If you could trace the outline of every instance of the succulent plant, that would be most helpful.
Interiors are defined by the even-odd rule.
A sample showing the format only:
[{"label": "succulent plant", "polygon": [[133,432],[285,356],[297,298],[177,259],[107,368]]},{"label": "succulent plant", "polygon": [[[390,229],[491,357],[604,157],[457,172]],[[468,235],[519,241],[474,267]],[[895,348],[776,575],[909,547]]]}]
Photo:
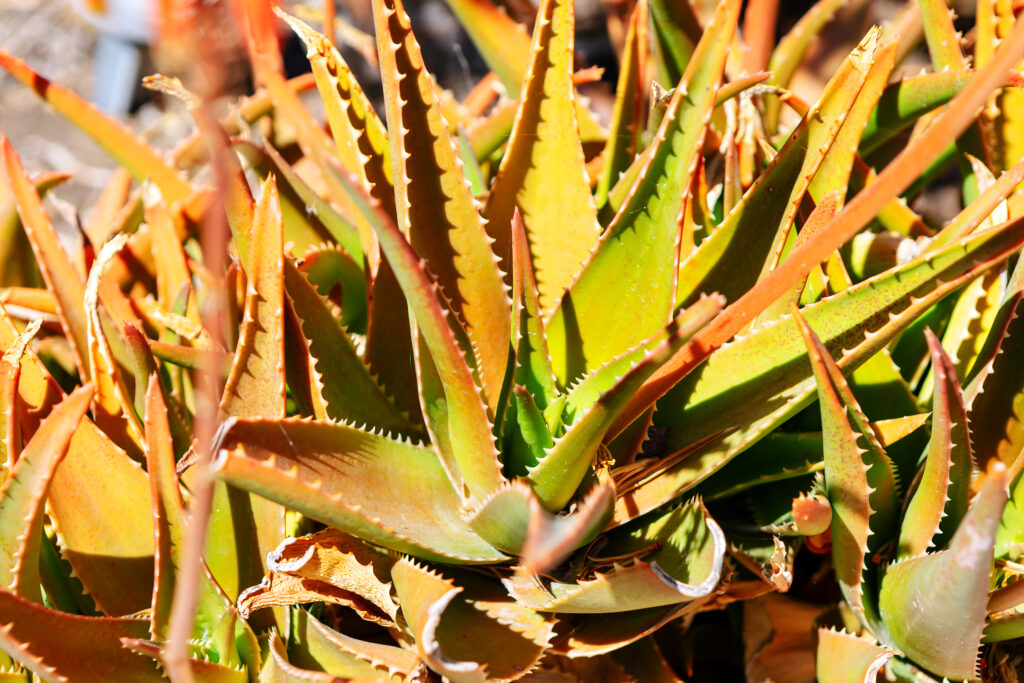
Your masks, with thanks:
[{"label": "succulent plant", "polygon": [[[578,91],[589,75],[575,72],[573,0],[541,0],[530,34],[487,0],[448,0],[493,72],[460,103],[433,83],[401,0],[372,0],[384,119],[329,39],[295,17],[258,2],[235,3],[259,91],[217,119],[214,86],[156,75],[147,83],[180,99],[197,121],[197,133],[168,156],[2,51],[0,65],[98,141],[121,164],[84,225],[79,245],[62,244],[40,198],[67,175],[28,176],[11,143],[2,140],[0,264],[0,680],[72,681],[595,680],[677,680],[685,626],[742,599],[747,674],[802,681],[815,673],[771,669],[784,628],[764,629],[764,619],[799,621],[820,680],[972,679],[1007,666],[1005,643],[1024,636],[1022,429],[1023,162],[1017,111],[1024,32],[1007,7],[981,1],[971,66],[943,2],[910,2],[905,17],[919,13],[935,72],[891,81],[912,37],[895,26],[868,30],[810,105],[786,89],[815,37],[843,3],[821,0],[775,46],[772,2],[740,3],[638,1],[621,24],[620,75],[608,130]],[[932,228],[905,203],[959,163],[964,210]],[[780,596],[809,581],[793,563],[798,555],[833,571],[840,596],[811,604]],[[313,75],[288,81],[282,74],[274,22],[289,26],[306,44]],[[205,68],[200,15],[184,14],[167,41]],[[323,105],[326,127],[298,95],[315,87]],[[651,73],[675,87],[646,92]]]}]

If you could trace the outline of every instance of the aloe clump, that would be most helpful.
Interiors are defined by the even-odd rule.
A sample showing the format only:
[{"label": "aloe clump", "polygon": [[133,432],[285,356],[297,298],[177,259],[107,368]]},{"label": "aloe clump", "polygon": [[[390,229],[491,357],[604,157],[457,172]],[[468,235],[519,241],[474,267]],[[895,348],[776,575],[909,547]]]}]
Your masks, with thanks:
[{"label": "aloe clump", "polygon": [[[382,118],[330,39],[297,17],[262,3],[237,3],[258,91],[218,120],[211,80],[151,76],[146,83],[179,98],[197,122],[195,135],[166,156],[6,52],[0,65],[105,147],[119,164],[76,245],[63,245],[40,199],[66,176],[29,176],[9,140],[2,140],[0,263],[10,263],[24,243],[35,257],[0,275],[0,680],[106,681],[559,680],[677,680],[711,611],[743,600],[744,668],[753,679],[876,680],[968,680],[995,673],[1024,631],[1020,582],[1024,376],[1019,362],[1024,281],[1019,123],[1001,104],[1018,96],[1024,32],[1008,10],[981,2],[973,55],[965,55],[942,3],[915,1],[935,73],[893,78],[914,37],[890,26],[867,30],[811,103],[786,90],[812,42],[842,3],[822,0],[775,46],[773,2],[637,2],[618,18],[620,77],[609,122],[591,110],[575,60],[573,0],[541,0],[530,33],[487,0],[448,0],[493,72],[461,102],[433,82],[402,0],[372,0],[375,40],[383,93]],[[934,184],[942,158],[960,164],[963,211],[930,225],[904,199]],[[285,80],[273,27],[292,29],[306,46],[313,75]],[[176,17],[165,39],[207,70],[199,14]],[[773,655],[796,633],[806,670],[781,671]],[[807,603],[810,563],[843,597]],[[315,118],[298,93],[316,87],[326,121]],[[882,154],[913,125],[909,143],[891,159]]]}]

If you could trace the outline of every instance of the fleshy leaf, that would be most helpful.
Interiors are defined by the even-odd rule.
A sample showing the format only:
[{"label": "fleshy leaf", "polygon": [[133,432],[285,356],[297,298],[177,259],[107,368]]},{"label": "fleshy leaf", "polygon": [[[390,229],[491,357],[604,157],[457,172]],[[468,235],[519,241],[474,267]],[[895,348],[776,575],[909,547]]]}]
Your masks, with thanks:
[{"label": "fleshy leaf", "polygon": [[19,456],[0,490],[0,586],[34,602],[41,602],[38,556],[43,526],[43,512],[48,488],[57,467],[66,454],[72,436],[88,409],[93,393],[92,385],[85,385],[71,394],[53,410],[40,426]]},{"label": "fleshy leaf", "polygon": [[817,663],[817,680],[821,683],[875,683],[883,667],[896,653],[891,650],[878,646],[865,639],[830,629],[818,628]]},{"label": "fleshy leaf", "polygon": [[[145,473],[86,418],[79,423],[67,452],[50,485],[49,512],[58,533],[62,554],[99,607],[109,614],[125,614],[135,612],[149,605],[152,589],[152,529],[149,488]],[[27,353],[22,362],[18,391],[20,399],[27,409],[21,415],[22,432],[29,439],[38,427],[38,420],[63,399],[63,394],[37,357]],[[8,347],[18,336],[4,309],[0,306],[0,347]],[[90,486],[82,486],[81,481],[90,481]]]},{"label": "fleshy leaf", "polygon": [[361,360],[349,336],[334,317],[324,301],[299,270],[288,261],[284,270],[284,281],[290,303],[296,315],[311,361],[311,368],[316,386],[315,411],[318,419],[345,420],[392,432],[410,435],[417,431],[392,403]]},{"label": "fleshy leaf", "polygon": [[563,436],[558,439],[536,466],[529,468],[527,478],[542,504],[550,511],[554,512],[562,508],[571,498],[589,470],[597,453],[597,449],[607,432],[637,388],[699,330],[721,310],[722,304],[720,297],[710,296],[701,299],[680,314],[669,326],[665,340],[636,363],[589,407],[578,416]]},{"label": "fleshy leaf", "polygon": [[329,628],[304,610],[297,610],[294,614],[294,625],[288,653],[291,661],[300,666],[322,670],[333,675],[348,678],[381,677],[387,674],[392,678],[409,679],[423,666],[416,654],[402,648],[359,640]]},{"label": "fleshy leaf", "polygon": [[721,3],[671,101],[643,170],[626,200],[547,324],[548,343],[556,376],[563,385],[620,354],[655,333],[668,322],[675,307],[678,225],[686,193],[696,166],[739,13],[739,3],[731,0]]},{"label": "fleshy leaf", "polygon": [[84,683],[108,683],[114,680],[130,683],[158,683],[166,678],[151,659],[134,653],[122,646],[121,638],[145,638],[149,632],[147,619],[133,617],[111,618],[84,617],[58,612],[30,602],[0,589],[0,649],[46,681],[72,681]]},{"label": "fleshy leaf", "polygon": [[498,174],[491,188],[485,212],[489,232],[506,271],[511,270],[512,238],[509,231],[516,207],[521,214],[528,238],[540,297],[541,310],[547,312],[553,308],[580,268],[599,235],[596,206],[587,181],[583,148],[579,139],[572,82],[574,46],[574,9],[572,0],[545,0],[538,11],[530,66],[525,78],[515,122]]},{"label": "fleshy leaf", "polygon": [[832,357],[801,315],[794,314],[807,347],[817,386],[823,429],[825,486],[832,512],[831,529],[836,576],[846,600],[866,625],[876,625],[878,617],[872,591],[881,547],[897,529],[899,487],[893,466]]},{"label": "fleshy leaf", "polygon": [[717,588],[722,577],[726,544],[724,532],[697,501],[691,501],[651,521],[615,533],[600,549],[609,559],[590,558],[591,563],[611,565],[609,570],[598,569],[588,577],[581,577],[577,582],[541,581],[528,574],[518,573],[504,582],[510,593],[520,602],[537,610],[561,613],[601,613],[634,611],[692,601],[709,596]]},{"label": "fleshy leaf", "polygon": [[66,335],[72,340],[77,366],[83,379],[90,378],[88,358],[87,325],[83,304],[85,293],[85,283],[61,245],[55,229],[43,209],[41,201],[17,155],[5,137],[0,142],[6,178],[16,201],[23,225],[45,280],[55,296],[60,319]]},{"label": "fleshy leaf", "polygon": [[693,300],[699,292],[719,291],[731,302],[778,265],[784,254],[791,223],[801,202],[837,137],[845,127],[846,118],[872,73],[887,72],[891,67],[893,56],[892,47],[879,46],[879,33],[876,28],[867,35],[847,58],[826,87],[818,101],[788,138],[784,147],[719,227],[680,266],[677,301],[681,305]]},{"label": "fleshy leaf", "polygon": [[[480,581],[465,587],[418,565],[403,557],[393,567],[392,576],[404,617],[415,637],[417,652],[431,669],[457,683],[515,679],[527,673],[542,655],[550,635],[550,622],[509,600],[500,588],[492,585],[484,587]],[[519,622],[501,618],[505,607],[519,613]]]},{"label": "fleshy leaf", "polygon": [[933,403],[932,429],[924,467],[907,507],[901,527],[898,555],[899,559],[917,557],[934,548],[943,548],[967,510],[973,464],[973,459],[967,415],[953,363],[929,328],[926,333],[936,380],[936,388]]},{"label": "fleshy leaf", "polygon": [[408,301],[422,338],[428,349],[439,380],[443,388],[445,423],[435,428],[435,441],[438,432],[448,434],[445,443],[450,444],[451,454],[446,459],[458,463],[459,472],[453,474],[464,480],[471,496],[481,498],[499,487],[503,480],[486,407],[448,319],[448,314],[439,301],[440,293],[409,243],[385,213],[371,206],[372,200],[359,190],[346,178],[339,178],[365,215],[374,217],[372,224],[379,238],[381,247]]},{"label": "fleshy leaf", "polygon": [[995,461],[988,471],[985,484],[954,535],[947,550],[903,561],[890,566],[881,584],[880,601],[881,615],[893,645],[914,662],[939,675],[955,679],[974,679],[978,674],[978,652],[986,619],[994,541],[1007,498],[1007,471],[1001,463]]},{"label": "fleshy leaf", "polygon": [[433,450],[358,430],[347,425],[296,420],[235,420],[226,421],[220,441],[216,468],[220,476],[233,485],[248,489],[308,516],[370,542],[419,557],[460,562],[499,562],[505,557],[478,537],[463,521],[460,500]]},{"label": "fleshy leaf", "polygon": [[[631,518],[688,490],[813,399],[814,385],[794,321],[787,316],[723,347],[658,401],[654,427],[668,428],[661,457],[667,457],[732,428],[695,454],[662,473],[657,479],[618,499],[616,520]],[[863,282],[801,310],[802,314],[830,349],[845,372],[858,367],[939,300],[985,270],[1001,262],[1024,243],[1024,221],[1014,221]],[[704,330],[683,351],[689,360],[706,354]],[[719,321],[727,326],[731,313],[728,309],[705,329],[710,337],[716,333]],[[667,378],[690,362],[668,364]],[[638,406],[648,402],[643,391],[633,398]],[[630,409],[625,416],[638,414]]]},{"label": "fleshy leaf", "polygon": [[[510,345],[509,302],[495,257],[439,105],[434,87],[424,70],[419,46],[410,28],[410,22],[400,0],[377,0],[373,3],[390,138],[398,224],[437,281],[441,291],[462,325],[471,344],[485,399],[492,415],[497,412]],[[397,262],[389,258],[399,277]]]}]

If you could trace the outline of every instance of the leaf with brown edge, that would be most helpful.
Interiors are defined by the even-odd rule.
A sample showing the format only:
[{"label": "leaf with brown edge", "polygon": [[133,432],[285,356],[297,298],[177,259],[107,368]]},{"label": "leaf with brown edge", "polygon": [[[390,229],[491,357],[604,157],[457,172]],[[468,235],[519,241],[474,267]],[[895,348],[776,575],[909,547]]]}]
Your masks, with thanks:
[{"label": "leaf with brown edge", "polygon": [[825,489],[832,508],[831,531],[833,543],[832,553],[837,579],[847,601],[865,625],[873,628],[879,624],[874,590],[881,546],[894,535],[898,524],[898,505],[899,487],[892,463],[860,408],[835,361],[802,316],[794,311],[794,316],[807,348],[817,387],[823,428]]},{"label": "leaf with brown edge", "polygon": [[[351,422],[408,436],[418,435],[420,431],[395,406],[362,361],[350,337],[340,325],[324,301],[300,271],[290,262],[285,262],[284,281],[289,302],[296,315],[302,338],[311,360],[311,376],[315,389],[313,393],[314,409],[317,418]],[[297,349],[288,352],[297,353]]]},{"label": "leaf with brown edge", "polygon": [[548,345],[556,378],[564,385],[630,349],[665,326],[676,307],[676,280],[678,264],[678,222],[687,190],[696,167],[739,14],[739,3],[732,0],[719,4],[715,16],[677,88],[640,174],[624,203],[547,323]]},{"label": "leaf with brown edge", "polygon": [[817,680],[821,683],[876,683],[878,676],[885,664],[897,654],[893,650],[879,646],[866,639],[831,629],[818,628],[818,643],[816,655],[817,665]]},{"label": "leaf with brown edge", "polygon": [[139,181],[149,178],[157,185],[167,202],[186,201],[193,193],[193,188],[187,180],[150,147],[138,139],[125,125],[106,115],[68,89],[52,83],[35,72],[22,61],[0,50],[0,66],[35,92],[62,115],[90,136]]},{"label": "leaf with brown edge", "polygon": [[218,476],[235,486],[248,489],[317,520],[376,545],[430,559],[460,563],[500,562],[506,557],[479,538],[463,521],[461,500],[449,480],[436,453],[424,447],[362,431],[348,425],[291,419],[277,420],[233,419],[224,424],[218,446],[219,454],[215,465]]},{"label": "leaf with brown edge", "polygon": [[6,180],[17,204],[22,223],[48,287],[55,295],[59,317],[67,337],[73,341],[76,363],[83,380],[91,377],[89,371],[86,315],[82,304],[85,293],[85,283],[61,245],[55,229],[43,209],[41,201],[15,151],[6,138],[0,138],[0,155],[3,161]]},{"label": "leaf with brown edge", "polygon": [[591,550],[587,559],[588,573],[574,582],[544,581],[520,571],[503,581],[510,594],[520,602],[538,611],[566,614],[597,614],[626,612],[692,602],[709,596],[718,588],[723,576],[726,541],[723,531],[698,501],[690,501],[651,520],[612,533],[605,542]]},{"label": "leaf with brown edge", "polygon": [[275,418],[284,416],[285,398],[283,308],[284,303],[282,225],[276,182],[272,177],[264,182],[253,220],[250,254],[251,262],[246,264],[247,288],[242,330],[231,373],[225,386],[220,411],[226,415],[243,415]]},{"label": "leaf with brown edge", "polygon": [[992,461],[983,487],[944,551],[910,559],[889,566],[881,585],[880,597],[881,615],[886,631],[885,638],[915,663],[939,675],[956,679],[974,679],[978,674],[978,652],[986,622],[994,542],[1007,499],[1008,472],[1000,461]]},{"label": "leaf with brown edge", "polygon": [[290,661],[305,668],[320,670],[336,676],[356,678],[382,677],[386,675],[391,679],[414,680],[416,675],[422,672],[424,666],[416,654],[399,647],[359,640],[329,628],[303,609],[294,611],[293,631],[289,641],[288,654]]},{"label": "leaf with brown edge", "polygon": [[108,683],[114,680],[129,683],[158,683],[165,678],[152,659],[133,653],[122,646],[121,638],[145,638],[148,634],[148,620],[135,617],[83,617],[55,611],[28,601],[4,590],[0,590],[0,649],[44,680],[54,682]]},{"label": "leaf with brown edge", "polygon": [[[66,454],[51,483],[48,501],[50,515],[60,540],[61,552],[98,606],[110,615],[132,613],[149,606],[152,589],[152,530],[149,489],[145,473],[105,436],[89,419],[85,418],[79,423]],[[27,439],[37,430],[40,416],[47,414],[65,396],[36,356],[30,352],[23,357],[18,387],[19,397],[26,408],[20,415],[23,433]],[[0,305],[0,347],[9,347],[17,337],[17,331]],[[81,481],[90,481],[89,487],[82,486]]]},{"label": "leaf with brown edge", "polygon": [[[446,461],[458,463],[458,472],[453,472],[453,477],[464,481],[471,497],[480,499],[499,487],[504,482],[486,406],[448,318],[449,314],[439,300],[440,292],[428,274],[422,262],[399,229],[348,177],[338,177],[364,215],[373,216],[372,224],[384,253],[403,292],[417,324],[420,338],[429,350],[429,355],[443,390],[444,405],[439,407],[443,419],[433,426],[429,424],[430,414],[424,414],[435,439]],[[438,434],[445,435],[445,441],[439,443]],[[455,485],[461,488],[463,481],[457,481]]]},{"label": "leaf with brown edge", "polygon": [[953,363],[931,330],[927,328],[925,332],[935,374],[931,435],[924,465],[909,500],[900,531],[898,556],[901,560],[919,556],[934,548],[942,549],[967,511],[974,460],[972,451],[967,412]]},{"label": "leaf with brown edge", "polygon": [[4,352],[0,360],[0,483],[13,468],[16,459],[21,451],[21,433],[18,418],[18,383],[20,376],[22,358],[31,340],[40,329],[41,321],[37,320],[29,324],[26,328]]},{"label": "leaf with brown edge", "polygon": [[[496,414],[504,382],[510,342],[509,303],[502,277],[481,217],[439,105],[434,86],[424,70],[420,49],[400,0],[375,0],[373,5],[390,137],[398,225],[438,282],[440,289],[468,338],[486,403],[492,416]],[[388,258],[399,276],[397,262]]]},{"label": "leaf with brown edge", "polygon": [[392,200],[392,169],[387,131],[364,92],[338,51],[325,37],[302,22],[275,8],[276,14],[290,26],[306,45],[307,53],[338,151],[338,158],[347,171],[360,177],[365,190],[382,203]]},{"label": "leaf with brown edge", "polygon": [[55,471],[67,452],[72,435],[87,412],[93,393],[92,385],[85,385],[71,394],[49,414],[23,449],[0,490],[0,586],[34,602],[42,602],[38,561],[39,549],[43,525],[43,512],[49,486]]},{"label": "leaf with brown edge", "polygon": [[523,610],[518,619],[502,619],[503,605],[514,612],[520,608],[497,586],[474,580],[471,574],[454,581],[403,557],[392,568],[392,577],[405,620],[415,637],[417,650],[422,660],[434,671],[457,683],[491,680],[513,680],[526,674],[543,655],[550,632],[550,621],[528,610]]},{"label": "leaf with brown edge", "polygon": [[[274,604],[300,604],[312,601],[308,598],[299,599],[301,593],[316,595],[318,589],[325,589],[323,601],[347,604],[357,611],[361,617],[388,627],[394,625],[399,606],[391,599],[388,573],[393,560],[383,553],[335,529],[327,529],[301,538],[287,538],[268,556],[268,567],[272,573],[260,586],[249,589],[238,600],[244,618],[249,609]],[[294,594],[288,592],[296,588],[301,589]],[[290,582],[286,579],[296,579],[297,583]]]},{"label": "leaf with brown edge", "polygon": [[600,232],[595,201],[587,183],[583,147],[579,139],[572,79],[574,47],[574,9],[572,0],[545,0],[539,7],[529,69],[526,74],[512,132],[496,178],[491,186],[485,211],[489,233],[506,272],[512,269],[512,236],[510,232],[514,213],[518,207],[527,234],[539,291],[541,311],[547,312],[553,309],[596,243]]}]

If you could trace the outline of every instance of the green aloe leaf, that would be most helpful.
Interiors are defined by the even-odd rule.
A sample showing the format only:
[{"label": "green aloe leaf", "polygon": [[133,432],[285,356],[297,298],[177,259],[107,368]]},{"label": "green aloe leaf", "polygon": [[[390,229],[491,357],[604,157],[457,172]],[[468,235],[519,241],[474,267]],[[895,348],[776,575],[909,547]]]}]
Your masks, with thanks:
[{"label": "green aloe leaf", "polygon": [[548,344],[556,377],[563,385],[610,360],[656,333],[670,320],[675,307],[678,219],[696,166],[739,13],[739,3],[731,0],[720,4],[695,57],[679,83],[642,172],[623,205],[547,324]]},{"label": "green aloe leaf", "polygon": [[453,681],[511,680],[527,673],[542,656],[552,635],[553,623],[550,618],[512,600],[498,584],[479,580],[473,575],[459,575],[453,580],[402,557],[391,570],[394,586],[421,659],[434,671]]},{"label": "green aloe leaf", "polygon": [[[668,428],[662,454],[663,459],[712,437],[714,441],[694,455],[665,469],[663,474],[617,502],[616,520],[632,518],[687,491],[811,401],[814,387],[794,320],[785,317],[717,350],[702,367],[688,375],[658,402],[654,427]],[[1024,244],[1024,221],[1014,221],[872,278],[800,310],[845,371],[858,367],[932,305],[986,269],[996,265]],[[730,315],[728,309],[719,320]]]},{"label": "green aloe leaf", "polygon": [[644,94],[649,38],[648,3],[644,1],[636,4],[630,19],[624,49],[620,61],[619,79],[615,89],[616,97],[608,139],[603,152],[604,164],[597,183],[595,201],[598,207],[603,206],[612,187],[640,151],[644,119]]},{"label": "green aloe leaf", "polygon": [[784,256],[791,223],[802,200],[831,148],[869,77],[889,71],[893,57],[892,48],[879,45],[879,30],[873,29],[847,58],[826,87],[818,102],[802,120],[773,161],[716,230],[681,264],[676,300],[680,305],[692,301],[700,292],[719,291],[731,302],[737,298],[776,267]]},{"label": "green aloe leaf", "polygon": [[306,669],[323,671],[332,675],[344,678],[374,678],[388,676],[392,678],[406,676],[422,667],[419,657],[405,649],[356,639],[328,627],[301,608],[293,613],[295,620],[287,650],[289,661]]},{"label": "green aloe leaf", "polygon": [[545,0],[539,7],[530,64],[525,78],[513,129],[485,210],[489,231],[506,272],[511,270],[511,228],[514,211],[518,208],[528,236],[542,311],[552,310],[595,244],[600,233],[595,202],[587,181],[583,147],[579,139],[572,80],[574,47],[574,5],[572,0]]},{"label": "green aloe leaf", "polygon": [[[36,264],[22,257],[32,248],[22,226],[16,202],[11,201],[13,198],[5,183],[0,183],[0,240],[0,286],[41,286],[43,281]],[[55,172],[41,173],[32,180],[40,197],[45,197],[48,191],[67,181],[71,177],[69,173]]]},{"label": "green aloe leaf", "polygon": [[85,385],[71,394],[53,409],[23,449],[0,490],[0,586],[34,602],[42,603],[38,557],[43,528],[43,513],[48,489],[57,468],[67,452],[71,438],[87,411],[94,392],[92,385]]},{"label": "green aloe leaf", "polygon": [[899,562],[889,567],[881,585],[880,599],[881,615],[893,645],[919,665],[939,675],[958,680],[973,679],[978,676],[978,652],[986,620],[993,552],[996,534],[1007,499],[1007,473],[1004,465],[998,462],[988,469],[985,484],[951,540],[947,550]]},{"label": "green aloe leaf", "polygon": [[[416,252],[423,258],[468,337],[487,405],[492,415],[496,414],[505,377],[505,369],[510,347],[509,303],[500,272],[475,201],[438,102],[435,87],[424,70],[420,50],[401,0],[378,0],[373,4],[389,128],[396,133],[391,136],[391,156],[394,169],[395,201],[398,224]],[[400,268],[391,258],[392,268]]]},{"label": "green aloe leaf", "polygon": [[217,471],[228,483],[257,493],[305,515],[370,542],[419,557],[452,562],[497,562],[505,557],[480,538],[464,523],[460,497],[450,482],[437,454],[427,448],[358,430],[347,425],[299,420],[235,420],[226,423],[218,447]]},{"label": "green aloe leaf", "polygon": [[967,413],[953,363],[931,330],[925,330],[936,379],[931,436],[926,454],[926,460],[915,490],[911,495],[901,527],[898,552],[898,559],[916,557],[933,548],[943,548],[967,511],[970,481],[974,465]]},{"label": "green aloe leaf", "polygon": [[298,320],[303,342],[311,358],[311,373],[315,388],[314,411],[318,419],[345,420],[390,432],[411,436],[418,432],[393,404],[360,358],[351,338],[339,324],[323,299],[296,267],[287,261],[284,271],[284,281],[289,300]]},{"label": "green aloe leaf", "polygon": [[823,429],[825,488],[833,513],[830,527],[832,535],[832,553],[837,579],[846,599],[861,621],[870,627],[877,625],[878,616],[874,593],[874,581],[881,559],[882,546],[897,530],[899,485],[893,465],[859,406],[835,361],[802,316],[794,314],[808,351],[817,386]]},{"label": "green aloe leaf", "polygon": [[568,502],[589,471],[596,457],[598,448],[610,428],[639,386],[645,381],[699,330],[720,312],[723,304],[719,296],[703,297],[678,315],[668,327],[664,340],[641,358],[630,364],[622,376],[615,379],[614,384],[577,415],[563,436],[559,437],[535,466],[528,468],[527,478],[542,504],[551,512],[556,512]]}]

